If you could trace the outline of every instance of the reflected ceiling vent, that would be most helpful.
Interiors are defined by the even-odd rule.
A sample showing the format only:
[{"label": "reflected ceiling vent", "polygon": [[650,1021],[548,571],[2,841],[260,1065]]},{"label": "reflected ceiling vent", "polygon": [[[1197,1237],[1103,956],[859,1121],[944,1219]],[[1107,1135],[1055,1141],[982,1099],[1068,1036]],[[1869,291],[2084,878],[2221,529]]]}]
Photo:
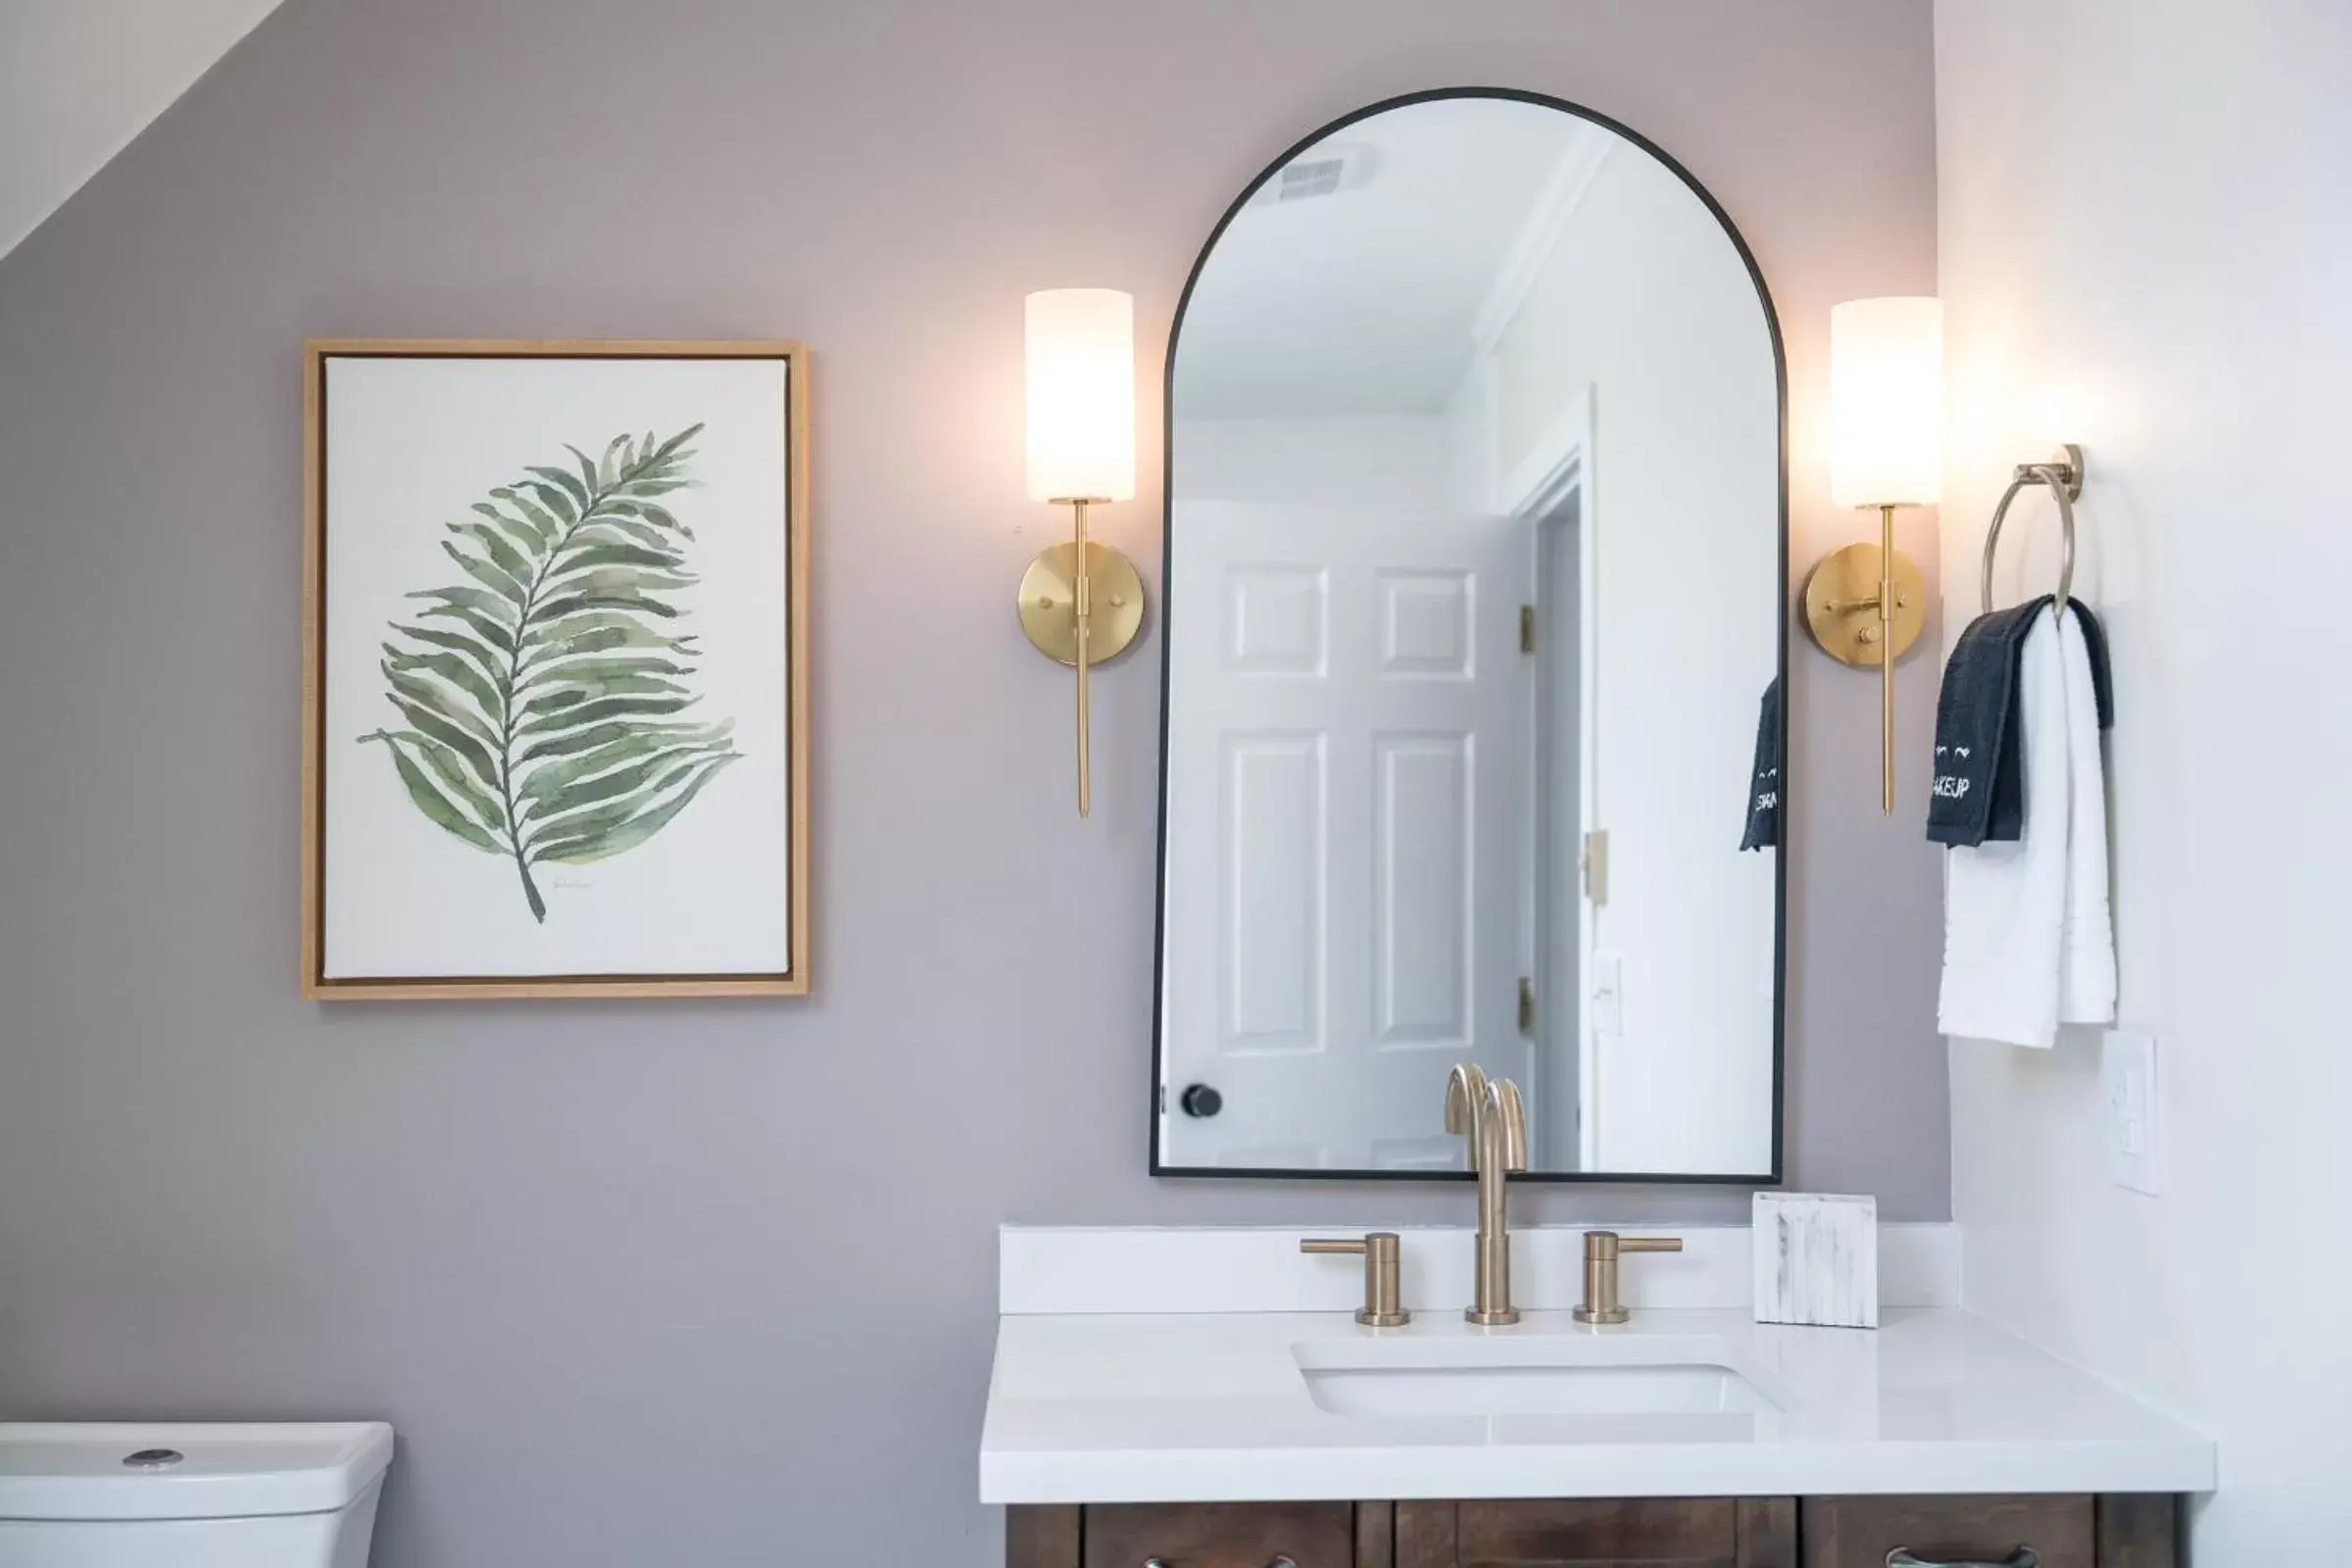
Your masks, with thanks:
[{"label": "reflected ceiling vent", "polygon": [[1323,143],[1281,169],[1252,194],[1248,205],[1253,207],[1278,206],[1329,197],[1364,186],[1372,177],[1376,162],[1376,152],[1365,144]]}]

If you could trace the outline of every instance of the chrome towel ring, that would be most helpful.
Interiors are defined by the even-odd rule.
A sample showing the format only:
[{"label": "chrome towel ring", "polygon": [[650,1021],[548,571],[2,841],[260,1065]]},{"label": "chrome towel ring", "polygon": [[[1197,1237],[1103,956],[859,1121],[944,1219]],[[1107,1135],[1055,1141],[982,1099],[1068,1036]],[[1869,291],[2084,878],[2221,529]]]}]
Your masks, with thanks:
[{"label": "chrome towel ring", "polygon": [[2017,466],[2012,481],[1996,505],[1984,548],[1981,580],[1982,611],[1988,613],[1993,610],[1992,579],[2001,528],[2012,502],[2025,486],[2047,484],[2058,507],[2062,528],[2062,560],[2055,606],[2062,615],[2070,600],[2076,562],[2076,529],[2073,503],[2081,497],[2084,472],[2081,446],[2069,443],[2053,461]]}]

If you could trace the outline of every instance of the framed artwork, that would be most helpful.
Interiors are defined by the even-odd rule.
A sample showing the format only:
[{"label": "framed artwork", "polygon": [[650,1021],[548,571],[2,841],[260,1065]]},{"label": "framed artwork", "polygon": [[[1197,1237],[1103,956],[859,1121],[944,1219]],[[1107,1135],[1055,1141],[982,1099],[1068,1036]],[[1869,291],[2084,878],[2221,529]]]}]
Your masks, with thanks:
[{"label": "framed artwork", "polygon": [[804,995],[809,990],[808,351],[797,343],[318,340],[307,344],[301,953],[303,994],[319,999]]}]

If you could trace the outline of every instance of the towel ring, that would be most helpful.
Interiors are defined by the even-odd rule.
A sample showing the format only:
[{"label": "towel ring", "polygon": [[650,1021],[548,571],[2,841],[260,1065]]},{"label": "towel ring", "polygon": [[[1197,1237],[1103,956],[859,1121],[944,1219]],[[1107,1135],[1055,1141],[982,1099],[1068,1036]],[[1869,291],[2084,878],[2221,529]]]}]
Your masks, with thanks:
[{"label": "towel ring", "polygon": [[1982,609],[1988,614],[1993,610],[1992,577],[2001,529],[2010,506],[2021,490],[2029,485],[2047,484],[2057,504],[2062,526],[2062,562],[2055,605],[2062,615],[2070,600],[2076,562],[2076,530],[2073,502],[2081,497],[2084,469],[2081,446],[2069,443],[2054,461],[2017,466],[2012,481],[1996,505],[1984,548],[1981,580]]}]

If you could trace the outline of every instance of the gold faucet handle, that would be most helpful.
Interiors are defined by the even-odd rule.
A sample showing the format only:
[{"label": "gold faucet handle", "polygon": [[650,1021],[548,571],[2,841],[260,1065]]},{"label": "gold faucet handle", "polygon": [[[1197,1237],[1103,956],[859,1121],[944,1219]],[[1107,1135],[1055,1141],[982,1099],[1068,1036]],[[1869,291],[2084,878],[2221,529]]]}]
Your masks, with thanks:
[{"label": "gold faucet handle", "polygon": [[1592,1230],[1585,1233],[1584,1250],[1588,1261],[1611,1259],[1621,1252],[1678,1252],[1684,1250],[1684,1239],[1677,1237],[1630,1237],[1608,1230]]},{"label": "gold faucet handle", "polygon": [[1625,1252],[1680,1252],[1684,1248],[1683,1238],[1648,1236],[1627,1237],[1611,1231],[1594,1230],[1584,1233],[1584,1270],[1585,1299],[1572,1313],[1576,1321],[1596,1324],[1623,1324],[1631,1315],[1620,1298],[1620,1253]]},{"label": "gold faucet handle", "polygon": [[1305,1238],[1298,1243],[1302,1254],[1361,1254],[1365,1257],[1364,1305],[1354,1313],[1357,1323],[1373,1327],[1396,1327],[1408,1323],[1410,1315],[1400,1304],[1400,1241],[1397,1232],[1374,1232],[1357,1239]]}]

